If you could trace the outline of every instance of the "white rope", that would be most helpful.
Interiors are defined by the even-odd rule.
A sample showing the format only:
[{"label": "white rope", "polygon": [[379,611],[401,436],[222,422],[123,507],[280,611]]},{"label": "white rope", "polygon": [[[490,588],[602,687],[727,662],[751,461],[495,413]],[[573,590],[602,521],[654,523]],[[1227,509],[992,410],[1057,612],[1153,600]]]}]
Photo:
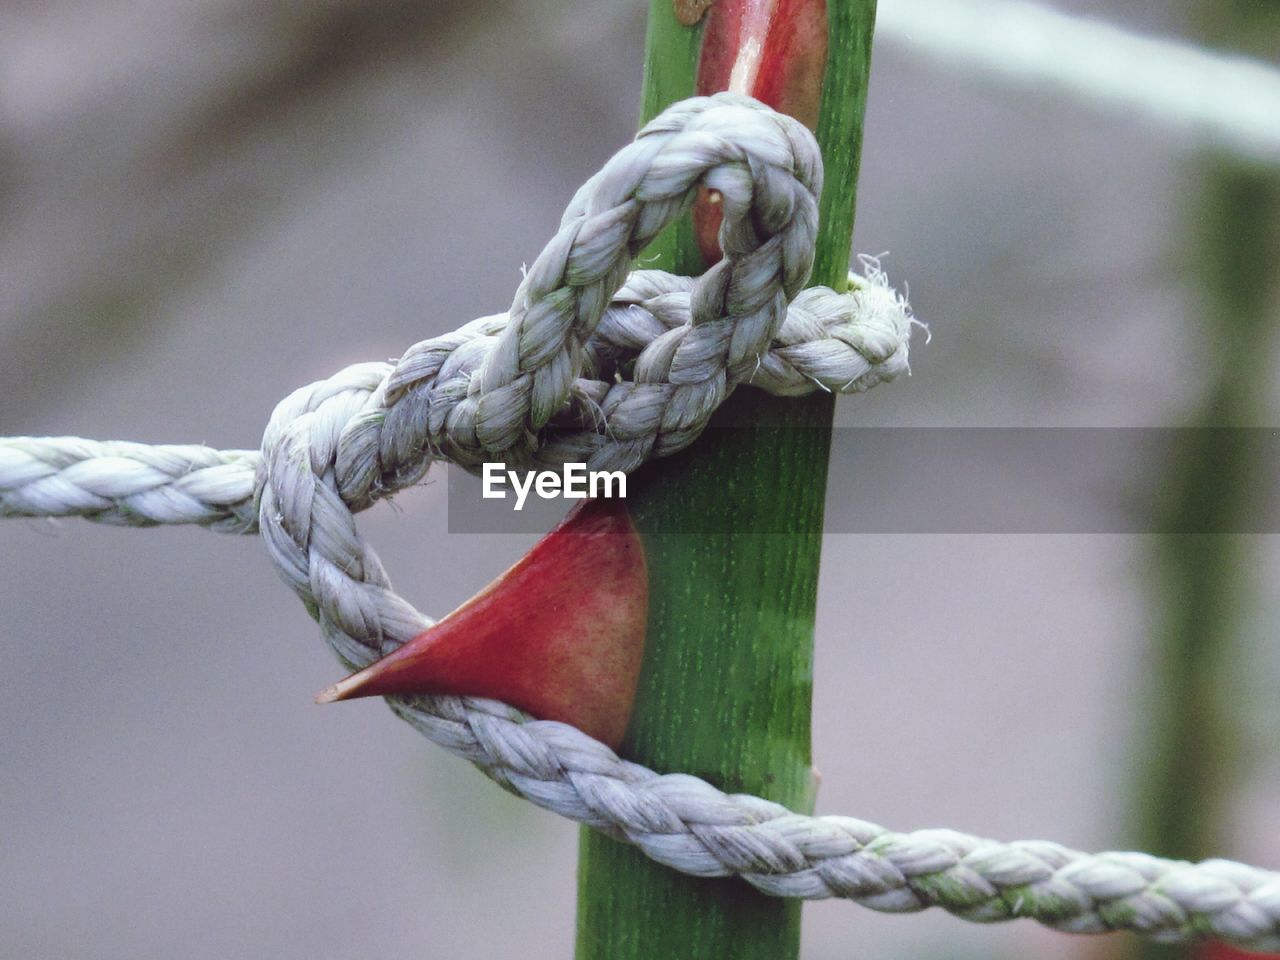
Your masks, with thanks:
[{"label": "white rope", "polygon": [[1280,163],[1280,70],[1259,61],[1209,51],[1184,42],[1142,36],[1096,20],[1064,14],[1025,0],[881,0],[877,13],[876,35],[954,66],[966,67],[1014,84],[1064,93],[1088,105],[1117,110],[1169,127],[1189,144],[1211,145],[1269,165]]},{"label": "white rope", "polygon": [[[79,514],[115,523],[187,522],[248,531],[255,502],[259,529],[277,569],[318,621],[330,646],[350,668],[364,667],[423,631],[432,622],[394,592],[377,556],[357,532],[353,512],[420,478],[430,459],[446,456],[471,467],[494,455],[537,463],[579,460],[624,469],[692,443],[713,409],[740,382],[755,382],[784,395],[812,389],[861,390],[906,368],[911,318],[876,268],[849,294],[803,289],[812,256],[821,173],[816,143],[802,126],[749,99],[723,94],[677,104],[648,126],[577,193],[557,235],[529,269],[511,310],[414,347],[396,364],[360,364],[296,391],[278,405],[264,434],[261,456],[191,447],[152,448],[66,439],[0,441],[0,512],[19,515]],[[802,816],[756,797],[726,794],[696,777],[648,771],[566,724],[534,720],[508,705],[474,697],[387,698],[396,713],[444,748],[475,763],[494,780],[540,806],[635,844],[658,862],[697,876],[739,876],[766,894],[806,898],[847,897],[874,909],[901,913],[934,905],[979,922],[1029,916],[1058,929],[1087,933],[1123,928],[1166,941],[1218,935],[1254,948],[1280,947],[1280,874],[1230,862],[1176,863],[1140,854],[1082,854],[1045,842],[1003,844],[942,830],[897,834],[851,818]],[[722,192],[724,261],[695,281],[648,272],[625,275],[633,254],[687,207],[700,184]]]}]

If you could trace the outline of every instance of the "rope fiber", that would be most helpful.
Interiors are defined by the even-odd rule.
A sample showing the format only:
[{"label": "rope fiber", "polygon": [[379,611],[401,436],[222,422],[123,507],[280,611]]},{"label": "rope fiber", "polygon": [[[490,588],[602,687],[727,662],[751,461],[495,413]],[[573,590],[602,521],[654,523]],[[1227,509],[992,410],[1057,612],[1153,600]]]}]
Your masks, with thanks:
[{"label": "rope fiber", "polygon": [[[261,536],[279,573],[318,621],[325,640],[349,669],[365,667],[423,631],[433,622],[395,593],[376,555],[356,530],[354,513],[421,479],[431,461],[447,459],[474,470],[487,460],[534,467],[584,461],[593,469],[629,469],[692,444],[724,397],[743,382],[786,396],[817,390],[859,392],[905,371],[913,319],[872,260],[847,293],[805,286],[812,262],[823,171],[817,145],[804,126],[747,97],[719,94],[677,103],[647,126],[576,193],[554,237],[528,270],[509,310],[415,345],[394,363],[360,363],[295,391],[276,406],[258,452],[52,438],[0,439],[0,516],[76,516],[125,526],[186,523]],[[899,834],[852,818],[802,816],[751,795],[728,795],[696,777],[651,772],[566,724],[537,720],[496,701],[461,696],[388,697],[391,709],[438,745],[473,762],[499,784],[538,805],[636,845],[662,864],[696,876],[738,876],[769,895],[809,898],[843,897],[880,911],[903,912],[938,906],[974,922],[1030,917],[1062,931],[1127,929],[1165,942],[1214,935],[1254,949],[1280,949],[1280,874],[1219,859],[1191,865],[1134,853],[1083,854],[1048,842],[999,843],[941,829]],[[637,253],[689,207],[700,185],[720,192],[724,259],[696,280],[629,268]]]}]

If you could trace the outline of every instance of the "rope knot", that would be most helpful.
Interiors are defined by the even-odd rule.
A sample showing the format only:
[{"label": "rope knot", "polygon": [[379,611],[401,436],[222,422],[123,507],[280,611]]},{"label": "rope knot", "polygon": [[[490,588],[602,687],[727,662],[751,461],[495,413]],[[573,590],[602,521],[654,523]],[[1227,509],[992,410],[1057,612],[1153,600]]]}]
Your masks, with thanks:
[{"label": "rope knot", "polygon": [[[361,668],[426,630],[431,621],[395,593],[376,555],[357,532],[353,513],[418,480],[433,459],[449,459],[469,468],[494,458],[523,466],[577,462],[624,471],[691,444],[723,397],[744,382],[784,395],[824,390],[856,393],[907,370],[912,314],[872,259],[846,292],[804,287],[811,267],[822,173],[817,147],[804,127],[745,97],[721,94],[677,103],[649,125],[574,195],[556,235],[528,271],[507,313],[481,319],[410,348],[398,362],[358,364],[291,393],[273,412],[259,452],[39,438],[0,439],[0,515],[79,515],[119,524],[192,523],[262,535],[276,567],[319,622],[328,643],[349,668]],[[767,894],[813,898],[844,896],[881,911],[913,911],[936,905],[974,921],[1029,916],[1057,929],[1090,932],[1126,927],[1159,939],[1192,939],[1210,933],[1262,950],[1280,948],[1280,874],[1224,861],[1173,863],[1138,854],[1085,855],[1051,843],[1001,844],[945,830],[898,834],[852,818],[799,816],[758,798],[726,794],[693,776],[662,775],[619,758],[605,745],[562,723],[535,720],[497,701],[452,696],[388,697],[392,710],[433,740],[532,802],[639,846],[651,858],[697,876],[737,875]],[[697,280],[646,269],[627,274],[632,259],[664,226],[687,209],[699,184],[720,192],[725,212],[720,241],[727,257]]]}]

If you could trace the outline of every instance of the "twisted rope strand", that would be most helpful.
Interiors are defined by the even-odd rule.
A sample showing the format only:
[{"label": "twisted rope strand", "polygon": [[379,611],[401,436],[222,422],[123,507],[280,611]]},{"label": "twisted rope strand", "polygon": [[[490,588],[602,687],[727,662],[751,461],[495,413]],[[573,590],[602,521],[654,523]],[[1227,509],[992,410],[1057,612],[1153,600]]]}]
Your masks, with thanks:
[{"label": "twisted rope strand", "polygon": [[[804,127],[747,98],[724,94],[679,103],[651,123],[573,197],[556,236],[530,268],[507,314],[481,319],[410,348],[398,362],[359,364],[294,392],[276,407],[258,453],[55,439],[0,440],[0,515],[77,515],[125,525],[182,522],[249,532],[257,527],[278,570],[317,620],[327,642],[348,668],[362,668],[418,634],[432,622],[395,593],[376,555],[357,532],[353,513],[419,479],[431,460],[449,458],[471,469],[488,460],[540,465],[583,460],[597,468],[628,469],[692,443],[719,402],[744,381],[787,396],[817,389],[857,392],[906,370],[911,316],[873,261],[850,293],[803,288],[811,263],[821,169],[817,147]],[[697,876],[739,876],[767,894],[808,898],[844,897],[880,911],[905,912],[937,905],[965,919],[985,922],[1027,916],[1058,929],[1089,933],[1122,928],[1167,941],[1214,935],[1261,950],[1280,947],[1280,874],[1226,861],[1182,864],[1139,854],[1083,854],[1046,842],[1002,844],[940,829],[900,835],[852,818],[801,816],[756,797],[726,794],[696,777],[655,772],[624,760],[574,727],[530,718],[509,705],[474,697],[387,698],[393,711],[442,747],[473,762],[499,784],[540,806],[634,844],[658,862]],[[697,280],[628,268],[637,251],[689,205],[699,184],[722,192],[724,261]]]},{"label": "twisted rope strand", "polygon": [[253,498],[262,457],[256,450],[220,451],[196,445],[150,445],[121,441],[95,441],[72,437],[29,438],[0,438],[0,516],[51,517],[79,516],[102,523],[126,526],[151,526],[161,524],[199,524],[228,532],[257,532],[257,514]]},{"label": "twisted rope strand", "polygon": [[1186,863],[1131,852],[1081,853],[1047,841],[1002,843],[943,829],[898,833],[851,817],[806,817],[754,796],[725,794],[701,779],[681,774],[662,775],[619,758],[608,748],[563,723],[531,720],[507,705],[473,698],[391,698],[392,709],[439,745],[479,766],[495,781],[540,806],[638,846],[648,856],[682,872],[705,877],[738,876],[766,894],[808,899],[847,898],[879,912],[916,912],[935,905],[974,923],[1027,917],[1064,932],[1087,933],[1127,930],[1166,943],[1213,935],[1256,950],[1280,950],[1280,874],[1226,860]]},{"label": "twisted rope strand", "polygon": [[[256,492],[263,466],[260,450],[220,450],[194,445],[152,445],[123,441],[96,441],[73,437],[0,437],[0,517],[78,517],[115,525],[196,524],[221,532],[257,534]],[[778,334],[746,381],[775,395],[800,396],[818,389],[851,395],[892,380],[908,369],[908,341],[912,319],[873,258],[863,258],[864,276],[850,275],[851,290],[843,295],[821,286],[803,290],[791,304]],[[588,357],[584,372],[601,371],[595,378],[581,377],[572,385],[569,402],[544,433],[534,459],[545,467],[586,460],[626,432],[618,416],[605,420],[605,400],[616,410],[615,382],[601,379],[634,359],[649,343],[689,323],[691,279],[659,271],[637,270],[614,297],[585,348]],[[359,363],[301,391],[300,409],[334,391],[357,390],[368,396],[385,387],[393,373],[409,377],[431,365],[438,371],[456,350],[483,348],[507,328],[507,314],[473,320],[458,330],[414,345],[397,364]],[[418,479],[412,472],[377,489],[358,424],[354,423],[339,450],[338,485],[347,507],[357,511]],[[394,445],[387,462],[407,463],[419,436],[392,436],[384,429],[378,441]],[[395,402],[413,408],[420,398],[407,392]]]}]

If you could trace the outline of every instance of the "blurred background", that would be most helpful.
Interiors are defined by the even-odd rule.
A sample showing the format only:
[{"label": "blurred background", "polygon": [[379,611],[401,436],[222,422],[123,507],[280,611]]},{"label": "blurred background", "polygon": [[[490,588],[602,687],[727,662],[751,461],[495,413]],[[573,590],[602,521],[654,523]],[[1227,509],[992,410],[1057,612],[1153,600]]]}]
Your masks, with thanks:
[{"label": "blurred background", "polygon": [[[422,0],[9,0],[0,13],[0,432],[255,447],[274,403],[296,386],[503,308],[576,187],[635,131],[646,4],[492,0],[486,4]],[[0,956],[19,958],[571,957],[576,828],[508,796],[369,701],[317,709],[310,698],[342,673],[255,541],[191,529],[115,530],[79,522],[0,523]],[[824,778],[817,808],[907,829],[940,825],[1004,839],[1050,838],[1080,849],[1135,848],[1191,857],[1219,854],[1280,868],[1280,544],[1275,536],[834,534],[825,539],[815,687],[815,756]],[[839,402],[843,426],[1275,426],[1280,198],[1276,170],[1235,161],[1150,123],[937,63],[898,36],[883,36],[874,55],[854,249],[879,254],[934,335],[913,349],[913,377]],[[1066,937],[1023,923],[978,928],[940,913],[884,917],[845,903],[816,903],[805,910],[805,958],[1133,957],[1135,940]],[[450,610],[525,550],[534,538],[448,534],[440,479],[367,513],[361,523],[404,594],[429,613]],[[1058,1],[1058,9],[1275,60],[1280,44],[1280,3]],[[1204,431],[1205,445],[1168,472],[1153,513],[1204,513],[1212,529],[1248,499],[1251,465],[1223,431]],[[829,502],[878,496],[832,479]]]}]

